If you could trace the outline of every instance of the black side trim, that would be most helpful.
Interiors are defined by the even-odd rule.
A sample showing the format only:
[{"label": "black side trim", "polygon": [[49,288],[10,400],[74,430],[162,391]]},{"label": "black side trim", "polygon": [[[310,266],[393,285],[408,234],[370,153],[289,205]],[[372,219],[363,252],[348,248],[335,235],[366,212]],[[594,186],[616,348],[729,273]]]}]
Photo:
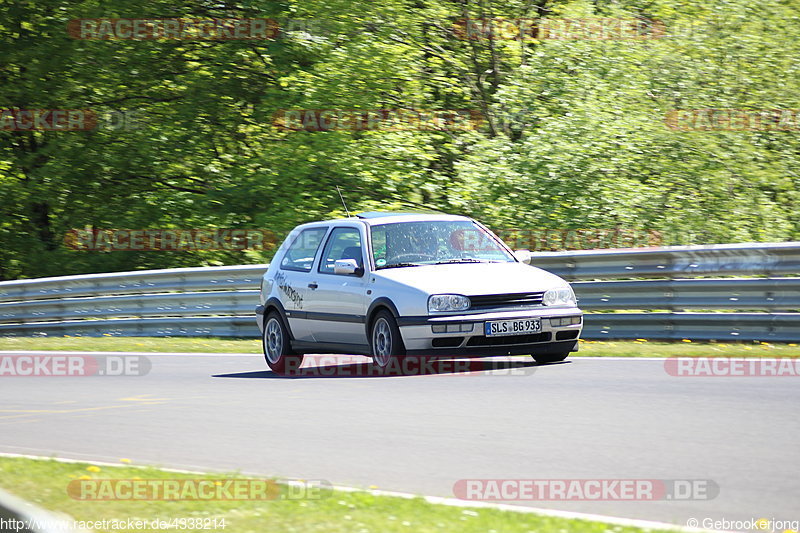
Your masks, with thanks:
[{"label": "black side trim", "polygon": [[323,343],[303,341],[296,341],[292,340],[291,345],[293,350],[299,353],[325,353],[348,354],[371,355],[371,350],[368,345],[341,343]]},{"label": "black side trim", "polygon": [[255,308],[255,313],[258,315],[264,315],[265,313],[265,307],[262,305],[260,305]]},{"label": "black side trim", "polygon": [[[467,317],[462,318],[431,315],[427,315],[423,316],[418,316],[398,317],[397,322],[399,326],[427,325],[448,324],[456,324],[480,322],[486,321],[484,319],[480,320],[478,319]],[[435,318],[443,320],[432,320]]]},{"label": "black side trim", "polygon": [[[436,324],[439,322],[430,322],[430,316],[410,316],[406,317],[396,317],[397,322],[398,326],[410,326],[432,324]],[[459,321],[452,321],[452,323],[456,323]],[[466,320],[461,322],[467,322]],[[474,320],[470,321],[474,323]]]},{"label": "black side trim", "polygon": [[305,311],[287,311],[286,316],[290,318],[301,319],[327,321],[337,322],[358,323],[362,324],[366,321],[366,317],[361,315],[356,315],[333,313],[328,313]]}]

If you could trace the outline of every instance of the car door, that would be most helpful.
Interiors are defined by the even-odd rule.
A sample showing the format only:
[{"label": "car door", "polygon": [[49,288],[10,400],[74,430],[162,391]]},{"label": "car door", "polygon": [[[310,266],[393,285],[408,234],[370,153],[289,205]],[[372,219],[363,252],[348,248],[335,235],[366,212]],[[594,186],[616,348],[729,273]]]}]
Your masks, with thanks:
[{"label": "car door", "polygon": [[279,268],[275,276],[278,296],[285,309],[290,328],[295,340],[309,342],[314,340],[314,335],[306,318],[309,305],[309,295],[313,269],[316,256],[324,237],[328,230],[328,226],[318,226],[305,229],[299,232],[280,259]]},{"label": "car door", "polygon": [[[367,346],[365,327],[367,278],[364,268],[364,246],[365,240],[360,225],[338,225],[332,229],[327,239],[313,276],[312,287],[308,296],[308,323],[317,342]],[[354,259],[361,269],[360,273],[347,275],[334,273],[334,262],[341,259]]]}]

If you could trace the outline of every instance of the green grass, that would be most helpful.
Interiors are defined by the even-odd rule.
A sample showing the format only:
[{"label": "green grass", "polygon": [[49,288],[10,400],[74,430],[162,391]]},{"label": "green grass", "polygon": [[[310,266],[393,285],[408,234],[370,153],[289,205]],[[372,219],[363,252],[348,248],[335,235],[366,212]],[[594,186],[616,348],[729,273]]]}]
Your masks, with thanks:
[{"label": "green grass", "polygon": [[[100,351],[176,352],[243,353],[262,353],[259,339],[185,338],[117,337],[15,337],[11,338],[0,338],[0,350],[58,350],[91,352]],[[618,341],[582,341],[578,355],[585,356],[652,357],[696,356],[755,357],[800,357],[800,347],[796,344],[742,342],[738,343]]]},{"label": "green grass", "polygon": [[[513,533],[517,532],[558,533],[638,533],[646,530],[630,527],[613,526],[601,523],[487,509],[468,509],[428,503],[421,498],[408,499],[375,495],[369,492],[351,493],[324,491],[318,499],[257,501],[86,501],[73,499],[65,492],[68,483],[85,475],[93,479],[130,479],[136,477],[143,479],[226,479],[244,476],[212,474],[201,475],[177,474],[153,468],[113,467],[91,467],[94,471],[87,470],[89,464],[18,458],[0,458],[0,486],[20,497],[51,511],[64,512],[77,521],[124,520],[134,518],[143,520],[188,518],[225,519],[225,528],[209,529],[222,533],[306,532],[405,533],[448,532]],[[116,529],[115,532],[136,530]],[[113,531],[107,528],[96,531]]]}]

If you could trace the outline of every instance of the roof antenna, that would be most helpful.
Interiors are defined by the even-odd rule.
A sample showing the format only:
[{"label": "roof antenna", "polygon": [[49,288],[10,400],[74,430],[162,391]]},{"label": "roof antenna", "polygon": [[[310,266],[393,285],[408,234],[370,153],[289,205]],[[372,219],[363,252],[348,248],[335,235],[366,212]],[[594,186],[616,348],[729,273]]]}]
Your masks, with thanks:
[{"label": "roof antenna", "polygon": [[350,218],[350,216],[349,211],[347,207],[344,199],[338,185],[336,185],[336,188],[341,200],[346,212],[348,218]]}]

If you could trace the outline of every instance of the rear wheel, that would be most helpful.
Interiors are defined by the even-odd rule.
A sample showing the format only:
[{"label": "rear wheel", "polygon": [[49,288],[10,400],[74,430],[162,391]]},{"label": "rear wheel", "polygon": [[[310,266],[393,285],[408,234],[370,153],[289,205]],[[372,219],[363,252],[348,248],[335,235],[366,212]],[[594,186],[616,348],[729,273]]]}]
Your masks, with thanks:
[{"label": "rear wheel", "polygon": [[571,352],[565,352],[567,353],[551,354],[536,354],[532,355],[533,359],[539,364],[559,362],[564,360],[568,357]]},{"label": "rear wheel", "polygon": [[283,321],[277,312],[273,310],[268,313],[265,322],[262,338],[262,345],[266,361],[271,370],[280,374],[287,374],[299,369],[303,360],[303,355],[294,354],[290,347],[290,340],[288,332]]},{"label": "rear wheel", "polygon": [[385,310],[380,310],[376,316],[372,324],[370,338],[370,342],[373,360],[374,364],[380,368],[385,369],[395,360],[405,355],[405,350],[399,329],[395,320],[391,313]]}]

